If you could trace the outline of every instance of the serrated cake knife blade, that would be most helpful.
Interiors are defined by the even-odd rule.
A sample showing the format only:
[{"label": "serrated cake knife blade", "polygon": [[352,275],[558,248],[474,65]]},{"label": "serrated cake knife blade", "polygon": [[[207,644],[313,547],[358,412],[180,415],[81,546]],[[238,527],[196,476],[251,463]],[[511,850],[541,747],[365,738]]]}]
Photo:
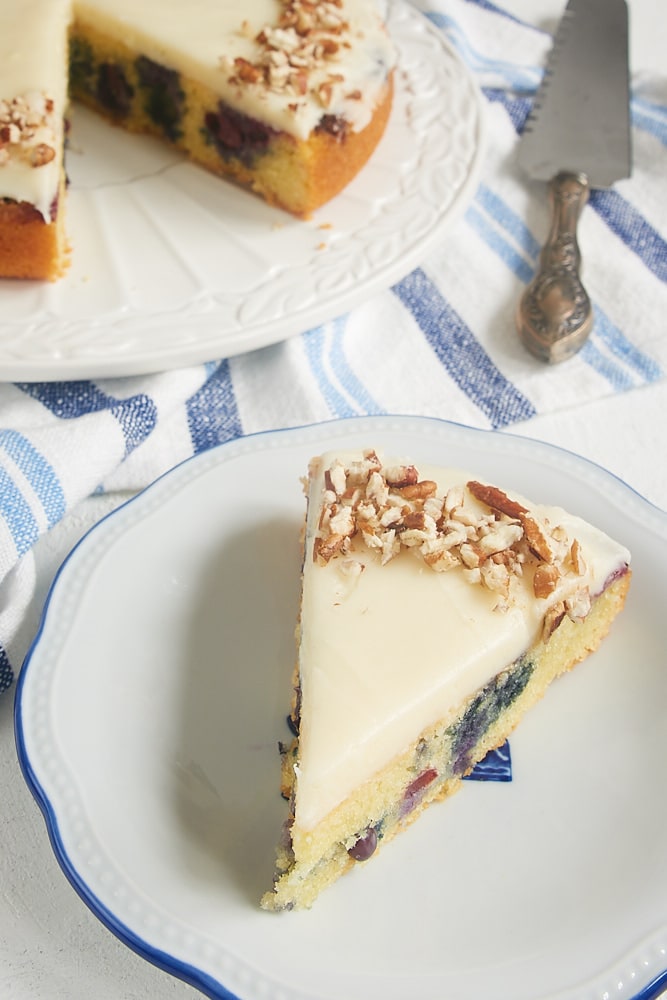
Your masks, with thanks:
[{"label": "serrated cake knife blade", "polygon": [[626,0],[569,0],[556,36],[545,75],[519,145],[518,163],[531,178],[548,182],[551,205],[551,223],[535,277],[524,292],[517,311],[517,326],[521,340],[533,355],[551,364],[571,357],[583,346],[594,324],[591,303],[580,277],[581,257],[577,236],[577,225],[591,188],[606,188],[631,174],[631,143],[629,95],[628,13]]}]

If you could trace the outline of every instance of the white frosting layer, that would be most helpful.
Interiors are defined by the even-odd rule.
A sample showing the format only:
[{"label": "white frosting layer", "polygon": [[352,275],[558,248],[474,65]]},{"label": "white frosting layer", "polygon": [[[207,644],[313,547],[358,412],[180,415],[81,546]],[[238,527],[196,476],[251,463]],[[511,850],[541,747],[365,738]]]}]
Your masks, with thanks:
[{"label": "white frosting layer", "polygon": [[33,146],[40,141],[53,148],[55,155],[50,161],[40,166],[33,166],[25,160],[25,150],[18,150],[16,143],[4,146],[5,156],[0,145],[0,196],[34,204],[48,222],[52,204],[58,190],[62,165],[63,129],[62,117],[65,111],[67,98],[67,30],[70,18],[70,0],[1,0],[0,5],[0,101],[5,102],[0,111],[0,121],[5,119],[9,103],[17,100],[34,105],[46,96],[54,102],[53,128],[42,128],[31,141]]},{"label": "white frosting layer", "polygon": [[[335,557],[324,566],[313,561],[312,551],[318,525],[323,480],[321,471],[311,484],[304,565],[300,653],[302,707],[295,823],[304,830],[311,829],[350,793],[409,746],[423,729],[448,716],[450,710],[525,652],[538,637],[547,607],[564,598],[563,586],[545,600],[534,599],[530,574],[516,580],[509,611],[494,610],[499,596],[467,579],[461,568],[438,573],[406,549],[383,566],[375,554],[357,544],[352,556],[366,567],[360,574],[349,576]],[[540,518],[561,526],[581,544],[586,570],[578,582],[597,594],[611,575],[630,560],[628,551],[588,523],[557,508],[523,504]],[[453,485],[474,478],[461,471],[419,466],[420,478],[436,480],[440,497]],[[327,468],[335,456],[323,456],[323,467]],[[359,454],[340,456],[346,465]]]},{"label": "white frosting layer", "polygon": [[[307,138],[324,113],[343,116],[356,132],[368,124],[394,62],[394,51],[372,0],[343,0],[339,12],[348,27],[339,37],[341,47],[318,69],[309,74],[308,91],[304,96],[279,86],[269,89],[262,83],[230,82],[234,60],[239,57],[255,64],[262,50],[255,38],[263,29],[276,27],[284,4],[277,0],[186,0],[75,0],[76,16],[81,23],[96,26],[103,32],[122,39],[149,58],[208,86],[237,109],[275,128],[302,138]],[[325,107],[317,96],[320,85],[330,80],[333,74],[342,76],[331,89],[329,106]]]}]

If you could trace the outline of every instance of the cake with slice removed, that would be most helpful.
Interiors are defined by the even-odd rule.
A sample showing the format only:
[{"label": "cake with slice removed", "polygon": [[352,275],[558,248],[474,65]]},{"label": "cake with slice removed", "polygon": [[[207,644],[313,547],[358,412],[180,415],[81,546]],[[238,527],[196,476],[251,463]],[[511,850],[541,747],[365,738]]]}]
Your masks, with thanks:
[{"label": "cake with slice removed", "polygon": [[309,907],[321,891],[354,865],[367,860],[429,804],[458,790],[465,775],[492,749],[503,744],[526,711],[541,698],[550,682],[596,649],[623,605],[631,579],[629,551],[592,525],[558,507],[537,505],[458,470],[382,461],[374,451],[326,454],[312,461],[308,477],[301,608],[291,721],[295,739],[281,746],[283,794],[289,799],[289,813],[278,849],[274,885],[261,902],[270,911]]},{"label": "cake with slice removed", "polygon": [[340,192],[360,171],[381,139],[392,107],[395,52],[374,0],[247,0],[241,5],[231,0],[40,0],[0,0],[0,277],[54,279],[65,267],[63,139],[68,92],[125,130],[155,135],[206,169],[247,187],[269,203],[304,218]]},{"label": "cake with slice removed", "polygon": [[373,0],[247,0],[242,5],[232,0],[75,0],[71,50],[71,93],[127,130],[153,133],[188,155],[196,163],[247,186],[268,201],[298,216],[307,216],[345,187],[367,161],[383,133],[391,107],[394,49]]}]

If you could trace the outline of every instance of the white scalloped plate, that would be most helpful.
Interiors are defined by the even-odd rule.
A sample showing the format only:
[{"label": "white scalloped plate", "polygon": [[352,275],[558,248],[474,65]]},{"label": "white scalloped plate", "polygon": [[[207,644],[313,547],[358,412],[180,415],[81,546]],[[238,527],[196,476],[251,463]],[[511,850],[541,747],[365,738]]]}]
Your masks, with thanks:
[{"label": "white scalloped plate", "polygon": [[[75,888],[97,916],[132,949],[218,1000],[454,1000],[650,1000],[667,984],[667,773],[665,766],[667,518],[613,476],[568,452],[520,438],[419,418],[363,418],[239,439],[184,463],[94,528],[67,559],[51,591],[38,638],[20,674],[16,703],[17,744],[24,774],[44,813],[56,856]],[[512,738],[513,781],[506,783],[469,783],[452,801],[433,808],[367,865],[350,873],[322,895],[311,911],[274,915],[259,910],[258,899],[271,881],[274,848],[286,807],[279,795],[277,741],[285,737],[299,587],[299,535],[304,503],[299,480],[312,453],[350,444],[381,447],[389,454],[453,464],[540,500],[563,504],[612,533],[632,550],[634,575],[629,601],[606,643],[588,662],[556,683]]]},{"label": "white scalloped plate", "polygon": [[407,274],[466,207],[477,182],[482,146],[482,101],[474,81],[442,33],[409,4],[394,0],[388,5],[388,24],[399,53],[395,102],[387,131],[370,162],[346,190],[306,222],[296,220],[192,165],[152,139],[124,134],[76,106],[67,166],[71,181],[68,202],[69,228],[74,249],[70,272],[58,283],[0,282],[0,380],[49,380],[141,374],[213,360],[274,343],[335,317]]}]

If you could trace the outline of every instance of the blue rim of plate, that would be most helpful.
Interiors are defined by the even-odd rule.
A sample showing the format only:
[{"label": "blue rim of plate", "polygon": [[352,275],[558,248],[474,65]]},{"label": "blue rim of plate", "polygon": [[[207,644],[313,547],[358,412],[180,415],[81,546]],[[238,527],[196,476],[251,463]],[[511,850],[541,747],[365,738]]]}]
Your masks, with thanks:
[{"label": "blue rim of plate", "polygon": [[[385,432],[400,432],[404,421],[458,434],[480,441],[493,439],[503,452],[506,448],[514,455],[522,452],[534,454],[537,448],[543,454],[556,456],[568,470],[587,468],[596,479],[605,479],[613,489],[632,499],[653,522],[656,529],[667,536],[667,513],[650,502],[618,476],[597,463],[561,446],[506,432],[476,428],[435,417],[422,417],[409,414],[343,418],[284,429],[262,431],[232,439],[184,460],[102,518],[85,533],[64,559],[49,588],[35,638],[31,644],[18,677],[14,706],[15,737],[19,762],[24,779],[43,815],[52,849],[64,874],[81,899],[102,924],[130,949],[153,965],[194,987],[212,1000],[244,1000],[221,982],[200,969],[152,945],[116,916],[88,886],[80,875],[63,844],[56,812],[33,769],[25,746],[21,708],[23,692],[28,676],[33,655],[37,649],[45,626],[52,597],[65,567],[88,538],[104,523],[157,488],[163,480],[182,474],[191,467],[211,460],[215,456],[234,455],[245,442],[268,441],[284,438],[287,443],[300,435],[310,435],[313,441],[323,439],[319,447],[324,448],[327,436],[342,433],[362,433],[366,428]],[[666,967],[626,1000],[657,1000],[667,989],[667,971]]]}]

